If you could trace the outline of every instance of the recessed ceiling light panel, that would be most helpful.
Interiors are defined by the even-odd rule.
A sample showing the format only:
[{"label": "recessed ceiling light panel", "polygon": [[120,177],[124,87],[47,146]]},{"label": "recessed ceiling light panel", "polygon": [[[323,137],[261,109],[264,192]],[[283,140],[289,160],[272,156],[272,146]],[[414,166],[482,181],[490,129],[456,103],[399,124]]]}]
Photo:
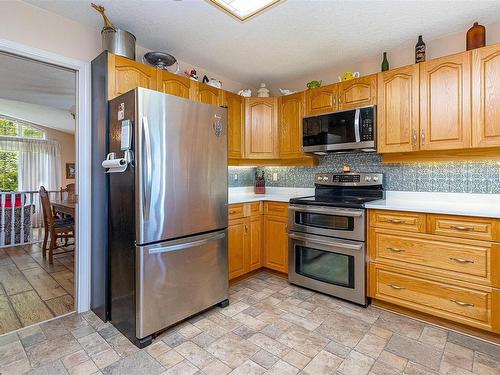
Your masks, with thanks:
[{"label": "recessed ceiling light panel", "polygon": [[208,0],[213,4],[227,13],[241,21],[244,21],[260,13],[269,8],[277,3],[282,0]]}]

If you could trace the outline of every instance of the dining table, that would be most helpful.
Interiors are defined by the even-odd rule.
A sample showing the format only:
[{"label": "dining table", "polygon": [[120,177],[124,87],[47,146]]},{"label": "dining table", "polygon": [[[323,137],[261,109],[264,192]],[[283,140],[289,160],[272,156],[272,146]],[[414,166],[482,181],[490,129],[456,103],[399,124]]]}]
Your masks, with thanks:
[{"label": "dining table", "polygon": [[75,215],[75,204],[76,204],[75,200],[55,200],[51,202],[54,212],[72,216],[73,218]]}]

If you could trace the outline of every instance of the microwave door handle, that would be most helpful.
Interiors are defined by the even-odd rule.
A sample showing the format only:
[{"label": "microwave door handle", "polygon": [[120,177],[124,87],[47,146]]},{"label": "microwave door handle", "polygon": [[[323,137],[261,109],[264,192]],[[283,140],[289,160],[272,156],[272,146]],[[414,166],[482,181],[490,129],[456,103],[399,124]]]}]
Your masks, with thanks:
[{"label": "microwave door handle", "polygon": [[358,144],[361,140],[360,135],[360,110],[359,108],[355,110],[354,126],[355,136],[355,140]]}]

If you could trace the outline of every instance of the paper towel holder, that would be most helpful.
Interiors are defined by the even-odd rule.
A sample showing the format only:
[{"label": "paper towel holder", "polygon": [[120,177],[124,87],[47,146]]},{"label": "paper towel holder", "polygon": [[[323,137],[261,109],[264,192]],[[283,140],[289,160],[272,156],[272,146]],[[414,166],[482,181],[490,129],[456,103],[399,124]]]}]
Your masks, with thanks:
[{"label": "paper towel holder", "polygon": [[133,152],[128,150],[124,152],[124,157],[120,158],[116,158],[116,153],[112,152],[108,154],[106,158],[102,163],[103,168],[107,169],[105,173],[116,173],[123,172],[128,168],[128,164],[132,163],[133,159]]}]

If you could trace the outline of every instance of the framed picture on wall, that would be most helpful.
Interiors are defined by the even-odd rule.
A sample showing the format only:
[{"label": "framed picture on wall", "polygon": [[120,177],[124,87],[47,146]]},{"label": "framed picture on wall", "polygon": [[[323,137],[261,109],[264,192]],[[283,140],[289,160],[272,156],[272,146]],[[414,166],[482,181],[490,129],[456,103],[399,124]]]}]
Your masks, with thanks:
[{"label": "framed picture on wall", "polygon": [[75,163],[66,163],[66,179],[75,179],[76,174]]}]

